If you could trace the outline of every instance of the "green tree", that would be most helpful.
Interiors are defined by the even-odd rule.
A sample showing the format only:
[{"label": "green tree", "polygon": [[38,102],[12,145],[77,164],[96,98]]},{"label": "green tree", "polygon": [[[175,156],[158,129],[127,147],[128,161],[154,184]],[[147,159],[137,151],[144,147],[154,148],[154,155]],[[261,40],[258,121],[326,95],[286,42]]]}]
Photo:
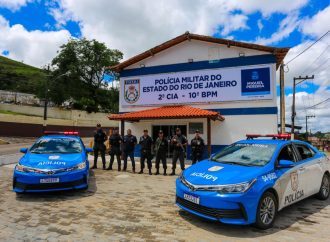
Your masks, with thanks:
[{"label": "green tree", "polygon": [[[89,40],[85,39],[71,39],[65,44],[61,46],[57,56],[52,61],[52,68],[53,70],[51,79],[49,86],[49,98],[58,105],[68,100],[73,100],[73,104],[75,108],[85,109],[90,112],[100,110],[110,112],[118,111],[118,89],[107,89],[107,83],[103,81],[106,74],[111,74],[107,68],[108,67],[119,63],[123,56],[121,51],[113,49],[109,49],[106,45],[95,40]],[[62,75],[64,75],[60,78],[55,78]]]}]

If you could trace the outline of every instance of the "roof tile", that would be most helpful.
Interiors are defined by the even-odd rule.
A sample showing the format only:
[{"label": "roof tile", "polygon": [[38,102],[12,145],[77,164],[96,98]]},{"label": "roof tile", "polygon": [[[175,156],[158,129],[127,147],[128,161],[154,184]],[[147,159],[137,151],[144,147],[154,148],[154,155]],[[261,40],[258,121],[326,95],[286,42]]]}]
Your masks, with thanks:
[{"label": "roof tile", "polygon": [[189,106],[179,105],[177,106],[166,106],[150,109],[139,111],[120,114],[112,114],[107,117],[111,120],[121,120],[134,121],[150,119],[172,119],[179,118],[177,119],[192,118],[210,118],[214,120],[218,120],[223,121],[224,117],[220,115],[220,113],[213,111],[206,110]]}]

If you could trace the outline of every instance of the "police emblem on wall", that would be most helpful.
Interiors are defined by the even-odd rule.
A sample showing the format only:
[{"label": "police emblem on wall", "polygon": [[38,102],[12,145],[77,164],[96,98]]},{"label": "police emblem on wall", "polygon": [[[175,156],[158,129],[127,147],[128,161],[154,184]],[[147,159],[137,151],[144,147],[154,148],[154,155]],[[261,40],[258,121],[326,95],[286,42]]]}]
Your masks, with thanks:
[{"label": "police emblem on wall", "polygon": [[299,183],[298,178],[298,174],[297,172],[293,172],[290,174],[291,180],[291,187],[293,191],[296,191],[298,189]]},{"label": "police emblem on wall", "polygon": [[124,98],[126,102],[132,104],[136,102],[139,99],[140,95],[140,80],[138,79],[131,79],[129,80],[125,80],[124,83]]}]

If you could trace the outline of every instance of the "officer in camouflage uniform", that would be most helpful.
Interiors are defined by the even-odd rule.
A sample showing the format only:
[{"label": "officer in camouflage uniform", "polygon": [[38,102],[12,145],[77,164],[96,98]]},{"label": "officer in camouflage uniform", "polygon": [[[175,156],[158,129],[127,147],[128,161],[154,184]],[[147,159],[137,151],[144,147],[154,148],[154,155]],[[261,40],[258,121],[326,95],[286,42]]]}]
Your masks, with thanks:
[{"label": "officer in camouflage uniform", "polygon": [[132,164],[132,170],[134,174],[135,172],[135,167],[134,152],[135,146],[137,143],[137,141],[136,136],[132,135],[132,133],[131,129],[128,129],[127,131],[127,135],[124,136],[123,141],[123,152],[124,164],[123,171],[126,171],[127,167],[127,161],[128,157],[130,157]]},{"label": "officer in camouflage uniform", "polygon": [[149,172],[149,175],[152,175],[151,168],[152,170],[152,155],[151,153],[153,141],[151,137],[148,134],[148,130],[145,129],[144,132],[143,136],[140,137],[139,143],[141,147],[141,160],[140,158],[141,169],[139,173],[140,174],[142,174],[145,166],[145,160],[147,160],[147,164]]},{"label": "officer in camouflage uniform", "polygon": [[120,135],[119,134],[117,129],[115,129],[113,133],[109,138],[110,150],[109,154],[111,158],[110,157],[110,162],[109,166],[107,170],[112,170],[114,159],[116,157],[118,165],[118,171],[121,171],[121,147],[122,139]]},{"label": "officer in camouflage uniform", "polygon": [[176,134],[172,137],[171,142],[171,144],[173,148],[173,152],[172,169],[172,173],[169,175],[175,175],[176,164],[178,159],[179,159],[182,172],[185,168],[184,158],[185,152],[185,148],[187,144],[187,139],[183,134],[182,136],[180,128],[179,128],[176,129]]},{"label": "officer in camouflage uniform", "polygon": [[162,161],[162,163],[164,171],[164,176],[166,176],[167,163],[166,162],[166,154],[168,150],[168,142],[167,138],[165,138],[162,130],[160,130],[159,133],[159,137],[156,139],[154,148],[155,152],[156,160],[156,171],[155,175],[159,175],[160,161]]},{"label": "officer in camouflage uniform", "polygon": [[204,141],[200,135],[199,129],[195,131],[195,136],[191,141],[192,159],[192,164],[194,164],[202,160],[204,151],[205,145]]},{"label": "officer in camouflage uniform", "polygon": [[105,153],[106,147],[104,143],[107,139],[107,136],[101,127],[101,124],[97,124],[97,129],[94,135],[94,143],[93,147],[94,153],[94,165],[90,168],[93,169],[97,169],[97,161],[99,153],[101,154],[101,157],[103,165],[103,169],[105,170],[106,166]]}]

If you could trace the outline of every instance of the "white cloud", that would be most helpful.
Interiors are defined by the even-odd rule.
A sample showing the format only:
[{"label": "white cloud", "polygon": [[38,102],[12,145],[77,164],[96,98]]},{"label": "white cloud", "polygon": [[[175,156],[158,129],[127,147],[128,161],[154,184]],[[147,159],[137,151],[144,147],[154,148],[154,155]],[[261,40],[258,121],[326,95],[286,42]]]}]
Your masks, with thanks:
[{"label": "white cloud", "polygon": [[[305,92],[300,92],[296,93],[296,115],[295,124],[303,127],[301,132],[305,132],[306,115],[315,115],[315,118],[308,119],[308,130],[312,129],[312,132],[320,131],[325,132],[329,132],[330,122],[330,113],[328,107],[330,102],[325,103],[315,107],[316,108],[308,109],[312,106],[325,100],[330,97],[330,90],[326,89],[326,87],[321,87],[313,94],[309,94]],[[285,104],[286,108],[286,123],[291,125],[291,120],[292,94],[286,96]],[[279,98],[278,103],[279,105]]]},{"label": "white cloud", "polygon": [[316,14],[310,18],[307,18],[302,21],[302,23],[300,27],[302,32],[305,34],[313,36],[318,37],[330,30],[330,6],[328,6],[328,7],[320,11]]},{"label": "white cloud", "polygon": [[6,8],[12,10],[10,11],[15,11],[26,5],[28,2],[32,2],[34,0],[0,0],[0,8]]},{"label": "white cloud", "polygon": [[47,31],[43,32],[38,30],[30,31],[26,30],[22,25],[18,24],[10,26],[8,21],[4,17],[0,15],[0,53],[5,50],[9,51],[8,57],[20,61],[22,61],[28,64],[39,67],[43,66],[50,62],[55,55],[60,45],[66,43],[71,36],[67,30],[53,31]]},{"label": "white cloud", "polygon": [[290,0],[292,1],[284,0],[269,1],[261,0],[251,0],[247,1],[237,0],[230,0],[231,4],[233,4],[236,8],[241,9],[246,13],[250,13],[258,11],[262,13],[263,16],[268,16],[273,13],[278,13],[291,14],[291,12],[299,9],[306,5],[308,2],[308,0]]},{"label": "white cloud", "polygon": [[283,0],[273,1],[270,5],[269,1],[259,0],[244,1],[238,0],[229,1],[225,0],[196,0],[192,2],[191,0],[162,0],[154,1],[144,0],[126,1],[104,0],[95,1],[85,0],[80,0],[78,5],[75,0],[62,0],[59,2],[60,8],[50,7],[50,11],[61,26],[67,21],[70,20],[78,21],[81,27],[82,36],[89,38],[94,38],[106,43],[111,48],[116,48],[124,52],[126,58],[130,57],[187,31],[200,34],[212,35],[218,33],[224,36],[230,35],[232,31],[248,28],[247,23],[248,18],[247,14],[259,11],[265,16],[275,12],[287,14],[300,8],[306,4],[308,0],[295,0],[287,1]]},{"label": "white cloud", "polygon": [[280,41],[286,38],[296,29],[300,22],[299,21],[299,17],[297,12],[296,12],[289,15],[283,19],[280,23],[278,30],[272,34],[269,38],[262,38],[258,37],[255,41],[257,43],[264,45],[268,45],[279,42]]},{"label": "white cloud", "polygon": [[[330,78],[329,80],[330,72],[330,34],[324,38],[324,39],[313,46],[308,50],[285,67],[285,77],[286,85],[291,87],[292,85],[293,77],[309,75],[314,75],[314,79],[313,82],[318,85],[326,86],[330,86]],[[290,49],[289,54],[284,58],[284,63],[286,63],[303,51],[306,47],[310,46],[314,42],[309,40],[310,41],[305,41],[298,45]]]},{"label": "white cloud", "polygon": [[259,31],[260,32],[263,28],[264,27],[261,19],[260,18],[257,22],[257,24]]}]

